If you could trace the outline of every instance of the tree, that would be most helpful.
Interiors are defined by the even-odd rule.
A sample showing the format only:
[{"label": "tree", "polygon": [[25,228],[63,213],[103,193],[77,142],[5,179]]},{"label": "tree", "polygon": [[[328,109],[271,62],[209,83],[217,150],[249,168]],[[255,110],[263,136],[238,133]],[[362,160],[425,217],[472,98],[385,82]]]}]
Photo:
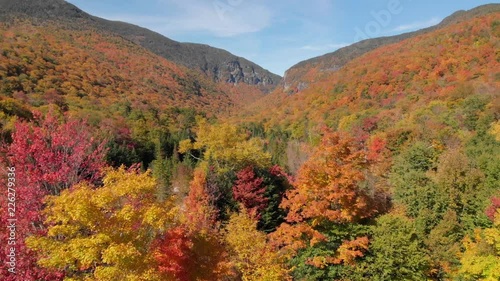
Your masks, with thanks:
[{"label": "tree", "polygon": [[206,189],[207,184],[205,172],[200,169],[196,169],[194,174],[194,178],[191,182],[189,196],[185,199],[184,208],[181,218],[181,223],[168,231],[154,242],[152,249],[153,254],[158,264],[158,270],[173,280],[189,281],[214,280],[220,280],[225,277],[233,275],[232,268],[229,262],[225,244],[219,232],[219,226],[216,220],[217,216],[217,212],[213,204],[213,199]]},{"label": "tree", "polygon": [[460,243],[464,235],[464,229],[459,223],[457,214],[452,210],[448,210],[444,215],[442,220],[433,228],[424,240],[429,253],[431,270],[430,271],[430,276],[440,279],[447,278],[454,272],[459,264]]},{"label": "tree", "polygon": [[437,169],[436,173],[432,173],[432,178],[436,184],[438,191],[444,195],[447,208],[454,211],[458,215],[458,220],[465,231],[471,231],[476,227],[486,226],[490,223],[484,213],[488,199],[493,191],[485,186],[485,175],[461,150],[445,150],[440,156],[437,165]]},{"label": "tree", "polygon": [[279,207],[287,190],[291,188],[292,177],[285,172],[280,166],[276,165],[269,169],[261,170],[259,171],[264,183],[266,187],[265,194],[264,194],[268,201],[267,205],[263,212],[258,224],[258,229],[268,233],[274,232],[279,225],[284,222],[287,213],[285,210]]},{"label": "tree", "polygon": [[232,254],[231,258],[235,266],[240,273],[242,280],[249,281],[276,281],[289,280],[289,275],[284,263],[284,260],[267,242],[266,234],[257,230],[257,221],[253,218],[251,213],[242,206],[241,212],[232,214],[225,230],[226,233],[225,238],[231,250]]},{"label": "tree", "polygon": [[429,267],[429,259],[425,247],[414,226],[412,221],[402,215],[396,214],[387,214],[377,219],[377,223],[373,228],[373,237],[370,246],[370,254],[360,267],[364,268],[362,280],[375,280],[379,281],[386,280],[427,280],[426,274]]},{"label": "tree", "polygon": [[13,141],[6,151],[9,164],[18,167],[17,171],[19,178],[26,178],[26,184],[37,187],[47,194],[56,195],[62,190],[67,188],[82,180],[86,180],[92,183],[96,182],[101,178],[100,171],[105,165],[103,160],[105,151],[103,143],[95,140],[88,125],[83,121],[71,119],[61,124],[55,116],[51,113],[43,119],[40,113],[35,113],[34,123],[19,122],[13,134]]},{"label": "tree", "polygon": [[[338,236],[333,240],[328,233],[346,224],[355,224],[372,217],[377,213],[373,199],[369,196],[370,190],[362,185],[365,179],[365,173],[369,164],[366,160],[364,151],[355,143],[353,139],[342,134],[326,131],[318,148],[299,171],[293,188],[287,191],[281,206],[289,211],[285,222],[272,235],[276,244],[292,257],[300,250],[317,245],[322,247],[331,242],[336,241],[326,246],[331,252],[325,252],[312,256],[308,259],[309,263],[319,268],[323,268],[329,264],[350,264],[358,257],[362,256],[368,245],[368,239],[364,236],[353,237],[350,233],[345,236]],[[339,244],[336,242],[340,239],[344,241]]]},{"label": "tree", "polygon": [[263,179],[255,175],[254,170],[252,166],[248,166],[237,173],[237,179],[235,184],[233,187],[233,193],[234,199],[242,204],[256,219],[260,219],[262,215],[262,212],[267,206],[269,199],[265,197],[266,188],[263,184]]},{"label": "tree", "polygon": [[489,200],[491,200],[491,205],[487,208],[485,214],[486,212],[487,217],[492,221],[494,221],[496,214],[496,210],[499,209],[500,209],[500,197],[493,197]]},{"label": "tree", "polygon": [[167,276],[168,276],[169,280],[179,280],[181,281],[192,280],[190,274],[195,273],[193,264],[191,248],[194,246],[189,236],[188,230],[185,227],[179,226],[170,229],[160,238],[155,241],[152,246],[153,253],[155,259],[158,264],[158,270]]},{"label": "tree", "polygon": [[117,170],[108,170],[103,180],[103,186],[98,189],[88,183],[82,183],[61,192],[60,196],[49,196],[46,202],[47,206],[45,212],[47,216],[45,222],[48,227],[47,234],[30,237],[26,240],[28,247],[38,253],[38,264],[46,268],[64,271],[69,280],[161,280],[161,276],[156,272],[154,259],[149,249],[155,236],[164,232],[176,221],[178,211],[171,198],[160,203],[154,195],[157,184],[148,172],[141,174],[134,171],[126,171],[123,167]]},{"label": "tree", "polygon": [[408,217],[416,218],[428,210],[432,217],[426,219],[429,226],[425,226],[427,231],[436,225],[438,219],[434,218],[441,214],[443,214],[447,207],[446,202],[446,198],[440,198],[445,195],[439,192],[434,183],[427,173],[428,170],[435,169],[437,158],[437,153],[431,145],[418,141],[395,158],[392,170],[389,176],[389,180],[394,189],[394,202],[405,204]]},{"label": "tree", "polygon": [[205,119],[200,119],[197,128],[196,140],[193,144],[190,139],[179,142],[179,153],[190,153],[191,150],[199,150],[203,151],[203,160],[207,161],[212,161],[218,172],[223,172],[231,170],[238,170],[250,165],[261,167],[269,166],[270,162],[270,154],[262,151],[262,144],[260,140],[256,138],[249,139],[245,133],[239,132],[236,126],[225,123],[217,125],[209,125]]},{"label": "tree", "polygon": [[155,241],[151,249],[159,271],[167,280],[186,281],[202,281],[221,280],[225,278],[233,277],[235,274],[226,249],[227,247],[218,233],[213,230],[206,230],[195,231],[188,228],[184,223],[169,230]]},{"label": "tree", "polygon": [[497,208],[494,216],[493,215],[494,223],[493,227],[484,229],[476,229],[473,236],[467,236],[464,240],[465,251],[461,258],[461,267],[458,273],[459,277],[461,277],[465,280],[484,280],[491,281],[500,279],[500,208]]},{"label": "tree", "polygon": [[195,230],[209,229],[213,228],[218,214],[214,204],[216,199],[213,194],[209,194],[206,188],[207,184],[206,175],[204,171],[200,169],[196,169],[194,173],[194,177],[190,185],[190,190],[184,204],[185,204],[185,209],[186,222],[189,228]]},{"label": "tree", "polygon": [[[86,181],[90,183],[98,183],[101,177],[101,169],[105,166],[104,157],[105,153],[104,144],[95,140],[88,125],[83,121],[71,119],[61,124],[52,113],[43,118],[40,113],[34,113],[34,119],[32,123],[18,122],[12,135],[12,143],[5,148],[6,159],[2,162],[7,166],[15,168],[16,190],[16,210],[18,242],[16,246],[19,260],[17,266],[18,276],[22,276],[23,280],[36,280],[41,278],[58,279],[62,274],[48,275],[47,270],[37,267],[33,253],[25,248],[24,239],[33,234],[45,234],[45,228],[43,224],[44,217],[41,212],[44,205],[43,197],[47,195],[57,195],[63,190],[81,181]],[[1,270],[0,277],[4,280],[11,280],[12,276],[3,275],[6,271]],[[2,220],[6,219],[7,208],[1,207]],[[6,230],[0,231],[2,239],[7,236]],[[3,261],[4,255],[2,255],[2,266],[6,265]],[[2,196],[2,201],[7,199]],[[2,202],[2,206],[8,206]]]}]

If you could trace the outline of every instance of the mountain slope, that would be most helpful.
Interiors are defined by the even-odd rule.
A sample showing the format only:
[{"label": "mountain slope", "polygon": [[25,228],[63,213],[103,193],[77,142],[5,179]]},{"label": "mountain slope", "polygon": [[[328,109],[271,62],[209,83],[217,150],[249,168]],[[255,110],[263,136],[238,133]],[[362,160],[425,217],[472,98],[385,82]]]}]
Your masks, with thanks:
[{"label": "mountain slope", "polygon": [[225,112],[234,106],[227,92],[198,72],[175,64],[152,53],[147,50],[120,37],[104,33],[67,29],[59,24],[55,23],[38,26],[27,20],[17,20],[12,24],[0,23],[0,50],[0,99],[14,99],[30,107],[45,107],[51,104],[58,106],[61,110],[85,115],[97,120],[118,115],[128,115],[135,111],[138,115],[148,112],[158,115],[171,108],[189,108],[212,115]]},{"label": "mountain slope", "polygon": [[[303,138],[317,130],[319,125],[326,125],[335,129],[351,131],[362,127],[366,119],[374,118],[370,122],[375,122],[378,128],[389,131],[397,128],[402,130],[411,123],[410,118],[421,118],[413,115],[427,109],[434,102],[442,102],[452,107],[478,90],[481,94],[480,99],[491,103],[490,109],[494,110],[498,105],[500,89],[500,59],[498,51],[500,47],[500,13],[496,12],[477,17],[389,45],[368,52],[354,59],[335,72],[322,72],[314,68],[308,72],[314,81],[310,83],[309,87],[294,95],[289,95],[288,91],[278,89],[251,106],[246,114],[241,114],[238,118],[241,122],[267,120],[267,127],[279,125],[292,132],[293,137]],[[427,134],[425,125],[419,124],[419,133]],[[464,95],[455,93],[464,87],[468,89]]]},{"label": "mountain slope", "polygon": [[0,0],[0,18],[6,20],[15,16],[27,16],[41,23],[48,20],[62,21],[66,26],[77,29],[92,27],[99,30],[113,33],[121,36],[144,47],[152,52],[178,64],[200,70],[206,74],[215,82],[244,83],[256,86],[264,92],[269,92],[280,83],[281,77],[272,73],[245,59],[234,55],[224,50],[201,44],[181,43],[165,37],[157,33],[141,27],[123,22],[111,21],[89,15],[73,5],[62,0],[18,0],[14,1],[8,0]]},{"label": "mountain slope", "polygon": [[284,89],[292,93],[296,92],[304,88],[315,79],[315,73],[320,72],[329,72],[336,71],[352,60],[368,52],[380,47],[400,42],[409,38],[429,33],[459,22],[464,21],[482,15],[500,11],[500,4],[488,4],[466,11],[459,11],[446,18],[438,25],[416,31],[394,36],[368,39],[340,49],[334,52],[306,60],[298,63],[286,71],[282,82]]}]

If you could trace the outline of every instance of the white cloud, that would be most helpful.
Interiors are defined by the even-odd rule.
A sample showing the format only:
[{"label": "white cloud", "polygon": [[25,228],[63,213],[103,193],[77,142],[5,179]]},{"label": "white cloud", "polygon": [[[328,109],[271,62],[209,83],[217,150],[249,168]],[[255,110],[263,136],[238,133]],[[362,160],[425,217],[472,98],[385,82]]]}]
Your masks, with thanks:
[{"label": "white cloud", "polygon": [[436,17],[426,21],[413,22],[413,23],[398,26],[391,30],[389,31],[392,32],[403,32],[416,30],[432,26],[437,24],[441,22],[440,18]]},{"label": "white cloud", "polygon": [[314,45],[307,45],[300,47],[301,50],[314,51],[321,51],[337,49],[350,45],[347,43],[334,43],[332,44]]},{"label": "white cloud", "polygon": [[103,16],[107,19],[118,20],[132,23],[153,29],[166,35],[178,34],[188,32],[207,32],[218,37],[229,37],[248,33],[257,32],[265,28],[271,24],[272,13],[267,7],[249,0],[160,0],[159,3],[164,7],[165,11],[158,11],[159,14],[152,16],[139,16],[131,14],[111,15]]}]

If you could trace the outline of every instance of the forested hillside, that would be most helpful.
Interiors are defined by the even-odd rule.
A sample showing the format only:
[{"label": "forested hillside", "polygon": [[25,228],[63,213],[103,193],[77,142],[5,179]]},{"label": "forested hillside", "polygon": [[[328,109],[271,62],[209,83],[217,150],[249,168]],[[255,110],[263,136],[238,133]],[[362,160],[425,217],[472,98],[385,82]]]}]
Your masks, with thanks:
[{"label": "forested hillside", "polygon": [[[307,221],[308,232],[315,246],[306,243],[294,251],[290,261],[295,267],[292,275],[299,280],[446,280],[496,280],[500,276],[497,270],[499,257],[494,247],[498,245],[498,214],[498,203],[500,172],[499,122],[500,66],[499,48],[500,24],[497,13],[493,12],[371,51],[351,61],[336,72],[314,72],[314,67],[307,72],[312,81],[307,88],[293,95],[287,90],[278,90],[255,103],[237,120],[243,124],[260,127],[265,132],[286,131],[289,137],[319,149],[316,153],[325,154],[324,127],[350,136],[352,143],[361,145],[370,168],[364,168],[362,190],[387,200],[376,204],[373,211],[377,213],[361,220],[325,219],[326,209]],[[299,169],[295,196],[304,200],[316,189],[321,193],[312,202],[322,197],[329,199],[327,183],[334,186],[341,185],[337,167],[323,171],[320,167],[308,170],[308,181],[303,185],[300,177],[310,162],[321,162],[329,154],[322,156],[315,154]],[[312,230],[318,221],[326,223],[317,225],[327,237],[326,243],[316,242]],[[351,206],[366,206],[368,201],[356,201],[343,207],[332,205],[326,207],[349,212]],[[303,201],[285,207],[290,211],[310,206],[311,202]],[[305,220],[302,213],[298,218],[292,218],[290,232]],[[333,242],[341,236],[343,230],[348,235],[341,239],[346,245]],[[286,232],[279,235],[287,237],[304,237]],[[388,211],[379,204],[388,202],[390,206]],[[350,259],[340,260],[340,254],[347,254]],[[288,240],[293,245],[298,241]]]},{"label": "forested hillside", "polygon": [[172,62],[203,73],[211,80],[223,84],[240,84],[252,86],[254,92],[267,93],[274,89],[281,82],[281,77],[266,70],[254,63],[246,59],[232,54],[225,50],[202,44],[188,43],[183,43],[172,40],[158,33],[132,24],[119,21],[111,21],[88,14],[77,7],[63,0],[0,0],[0,20],[9,21],[13,18],[26,18],[38,24],[56,22],[69,29],[81,30],[90,28],[97,31],[114,34],[132,42]]},{"label": "forested hillside", "polygon": [[378,48],[391,44],[397,43],[410,38],[429,33],[472,18],[495,12],[500,12],[500,6],[497,4],[490,4],[488,5],[483,5],[468,11],[458,11],[442,20],[439,24],[413,32],[405,33],[399,35],[376,38],[367,39],[342,48],[334,52],[325,54],[321,56],[309,59],[298,63],[286,71],[285,76],[282,82],[282,86],[290,93],[294,93],[298,91],[302,88],[307,88],[310,83],[315,81],[316,77],[315,73],[320,72],[334,72],[341,68],[347,63],[354,59]]},{"label": "forested hillside", "polygon": [[308,87],[298,92],[280,88],[265,96],[250,85],[239,88],[217,83],[200,73],[170,61],[114,33],[93,28],[69,29],[58,22],[21,19],[0,22],[0,64],[1,180],[6,190],[1,196],[0,214],[2,250],[0,280],[271,280],[500,280],[500,40],[500,13],[493,11],[465,16],[461,20],[367,52],[350,60],[337,71],[320,71],[314,67],[307,70]]}]

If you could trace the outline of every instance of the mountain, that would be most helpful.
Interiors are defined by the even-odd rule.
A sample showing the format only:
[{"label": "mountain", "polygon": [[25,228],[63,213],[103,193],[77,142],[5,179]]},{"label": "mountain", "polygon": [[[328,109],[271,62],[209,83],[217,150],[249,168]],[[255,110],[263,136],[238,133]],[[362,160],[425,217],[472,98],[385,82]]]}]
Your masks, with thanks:
[{"label": "mountain", "polygon": [[234,106],[228,90],[222,85],[214,82],[199,72],[171,62],[119,36],[105,32],[69,29],[56,22],[48,24],[38,25],[27,19],[21,18],[8,23],[0,22],[0,50],[0,110],[15,106],[34,108],[46,108],[53,105],[61,110],[88,117],[97,122],[109,118],[116,119],[117,116],[128,117],[135,115],[132,119],[161,119],[161,115],[173,108],[187,108],[210,115],[225,113]]},{"label": "mountain", "polygon": [[[498,52],[500,48],[500,11],[494,12],[500,5],[490,5],[464,13],[459,13],[461,20],[454,21],[432,31],[421,32],[404,40],[368,51],[350,60],[334,56],[349,50],[358,50],[351,47],[315,60],[309,66],[306,62],[290,71],[303,69],[302,76],[308,79],[308,86],[292,96],[289,90],[277,89],[252,105],[237,118],[241,122],[265,122],[266,127],[280,126],[284,129],[290,131],[293,137],[301,139],[313,135],[319,126],[325,125],[337,130],[352,132],[358,130],[363,133],[363,127],[369,123],[388,134],[396,135],[403,131],[415,130],[416,134],[433,136],[434,131],[428,132],[429,128],[440,128],[435,124],[430,124],[426,122],[456,126],[471,116],[467,112],[454,112],[473,105],[467,103],[492,104],[482,109],[498,111],[500,87],[500,58]],[[339,61],[344,65],[335,71],[327,71],[321,70],[333,61]],[[375,39],[370,42],[381,42],[386,39]],[[442,117],[443,111],[451,115]],[[475,13],[483,9],[491,11]],[[458,127],[453,127],[448,130],[455,131]],[[440,129],[434,133],[445,132]],[[422,118],[426,121],[418,122]]]},{"label": "mountain", "polygon": [[41,24],[49,20],[63,22],[66,27],[76,29],[91,28],[119,35],[128,40],[140,45],[154,53],[163,57],[175,63],[180,64],[192,69],[200,70],[215,82],[224,82],[234,84],[243,83],[256,86],[265,93],[275,88],[281,81],[281,77],[270,72],[250,61],[232,54],[224,50],[201,44],[187,43],[180,43],[155,32],[132,24],[116,21],[112,21],[89,15],[75,6],[62,0],[0,0],[0,18],[5,20],[21,16],[27,16]]},{"label": "mountain", "polygon": [[285,73],[282,83],[283,88],[290,93],[293,93],[302,90],[308,86],[316,77],[310,73],[325,72],[332,72],[337,71],[349,62],[356,58],[361,56],[366,53],[378,48],[403,41],[409,38],[433,32],[444,27],[482,15],[500,11],[500,4],[488,4],[466,11],[459,11],[446,18],[439,24],[431,27],[416,31],[394,36],[369,39],[361,41],[346,47],[341,48],[337,51],[313,58],[300,62],[288,69]]}]

